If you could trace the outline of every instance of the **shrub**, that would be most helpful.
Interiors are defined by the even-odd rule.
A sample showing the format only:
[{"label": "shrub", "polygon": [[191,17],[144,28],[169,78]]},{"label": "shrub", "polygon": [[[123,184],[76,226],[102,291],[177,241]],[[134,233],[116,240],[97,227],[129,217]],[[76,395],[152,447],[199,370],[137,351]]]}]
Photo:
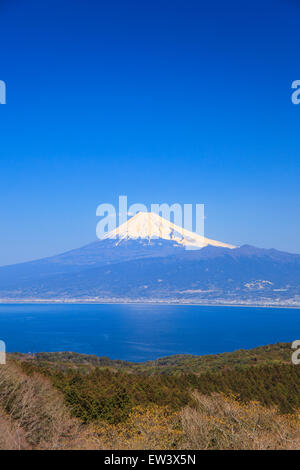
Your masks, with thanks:
[{"label": "shrub", "polygon": [[187,407],[181,412],[181,419],[183,432],[182,449],[230,449],[241,450],[292,449],[300,449],[300,425],[298,415],[280,416],[276,409],[264,407],[257,402],[251,402],[247,404],[242,403],[233,398],[219,394],[214,394],[207,396],[195,392],[193,396],[196,403],[195,408]]}]

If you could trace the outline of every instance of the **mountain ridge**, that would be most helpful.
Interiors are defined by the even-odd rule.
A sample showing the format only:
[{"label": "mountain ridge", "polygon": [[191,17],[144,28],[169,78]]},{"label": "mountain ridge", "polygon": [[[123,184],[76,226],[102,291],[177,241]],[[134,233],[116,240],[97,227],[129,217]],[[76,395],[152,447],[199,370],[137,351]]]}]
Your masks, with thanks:
[{"label": "mountain ridge", "polygon": [[[103,239],[91,243],[80,248],[47,258],[0,268],[0,299],[16,300],[37,299],[77,300],[130,301],[186,302],[199,303],[237,303],[246,304],[251,303],[283,305],[300,305],[300,255],[287,253],[273,249],[260,249],[247,244],[239,247],[214,241],[197,250],[187,250],[185,241],[167,231],[174,228],[168,223],[163,233],[165,238],[157,238],[157,225],[152,232],[139,223],[145,221],[145,216],[129,219],[135,223],[133,232],[121,226],[120,231],[125,236],[117,241],[111,232]],[[152,238],[133,237],[140,234],[147,237],[148,233],[156,235]]]}]

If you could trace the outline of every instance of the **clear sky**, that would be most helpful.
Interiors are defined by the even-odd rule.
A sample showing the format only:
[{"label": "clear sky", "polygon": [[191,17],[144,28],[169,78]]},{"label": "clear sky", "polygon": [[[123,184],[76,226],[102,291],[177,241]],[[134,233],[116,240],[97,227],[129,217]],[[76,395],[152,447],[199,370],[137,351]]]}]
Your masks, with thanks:
[{"label": "clear sky", "polygon": [[300,78],[300,2],[296,0],[249,1],[127,0],[94,1],[90,0],[0,0],[0,78],[7,84],[7,105],[0,105],[0,265],[42,257],[80,246],[95,239],[97,205],[104,202],[116,203],[118,195],[128,195],[129,203],[204,203],[206,214],[205,234],[209,237],[236,244],[246,243],[300,253],[300,106],[291,104],[291,83]]}]

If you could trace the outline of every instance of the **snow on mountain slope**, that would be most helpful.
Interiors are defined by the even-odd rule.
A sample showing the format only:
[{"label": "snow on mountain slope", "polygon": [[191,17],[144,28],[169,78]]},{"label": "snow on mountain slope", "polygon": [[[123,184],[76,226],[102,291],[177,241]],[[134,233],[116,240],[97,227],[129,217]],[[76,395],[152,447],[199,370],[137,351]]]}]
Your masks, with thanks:
[{"label": "snow on mountain slope", "polygon": [[[140,213],[109,233],[102,239],[80,248],[52,257],[12,266],[0,267],[0,301],[17,300],[55,299],[61,301],[78,299],[96,301],[150,301],[234,304],[281,305],[300,305],[300,255],[286,253],[271,249],[261,249],[247,245],[237,248],[231,245],[199,236],[174,224],[154,213]],[[184,248],[203,248],[189,251]]]},{"label": "snow on mountain slope", "polygon": [[161,239],[173,241],[187,248],[202,248],[206,246],[213,246],[233,249],[236,248],[235,246],[207,238],[198,234],[185,229],[161,217],[157,214],[153,212],[140,212],[115,229],[105,235],[102,239],[116,239],[116,246],[123,240],[138,239],[144,239],[150,241],[152,239]]}]

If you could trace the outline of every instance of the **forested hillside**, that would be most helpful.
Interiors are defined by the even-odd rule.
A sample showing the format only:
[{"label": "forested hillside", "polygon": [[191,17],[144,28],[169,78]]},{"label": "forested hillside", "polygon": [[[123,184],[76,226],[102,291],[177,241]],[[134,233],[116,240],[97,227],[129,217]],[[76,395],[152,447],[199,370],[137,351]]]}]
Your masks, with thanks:
[{"label": "forested hillside", "polygon": [[300,367],[290,364],[291,349],[289,344],[278,344],[212,356],[174,356],[144,363],[132,363],[73,353],[42,353],[35,355],[9,354],[8,365],[0,367],[0,427],[10,427],[10,439],[2,437],[1,448],[115,448],[173,449],[190,448],[296,448],[300,446],[300,426],[299,422],[300,398],[298,391],[300,387]]}]

